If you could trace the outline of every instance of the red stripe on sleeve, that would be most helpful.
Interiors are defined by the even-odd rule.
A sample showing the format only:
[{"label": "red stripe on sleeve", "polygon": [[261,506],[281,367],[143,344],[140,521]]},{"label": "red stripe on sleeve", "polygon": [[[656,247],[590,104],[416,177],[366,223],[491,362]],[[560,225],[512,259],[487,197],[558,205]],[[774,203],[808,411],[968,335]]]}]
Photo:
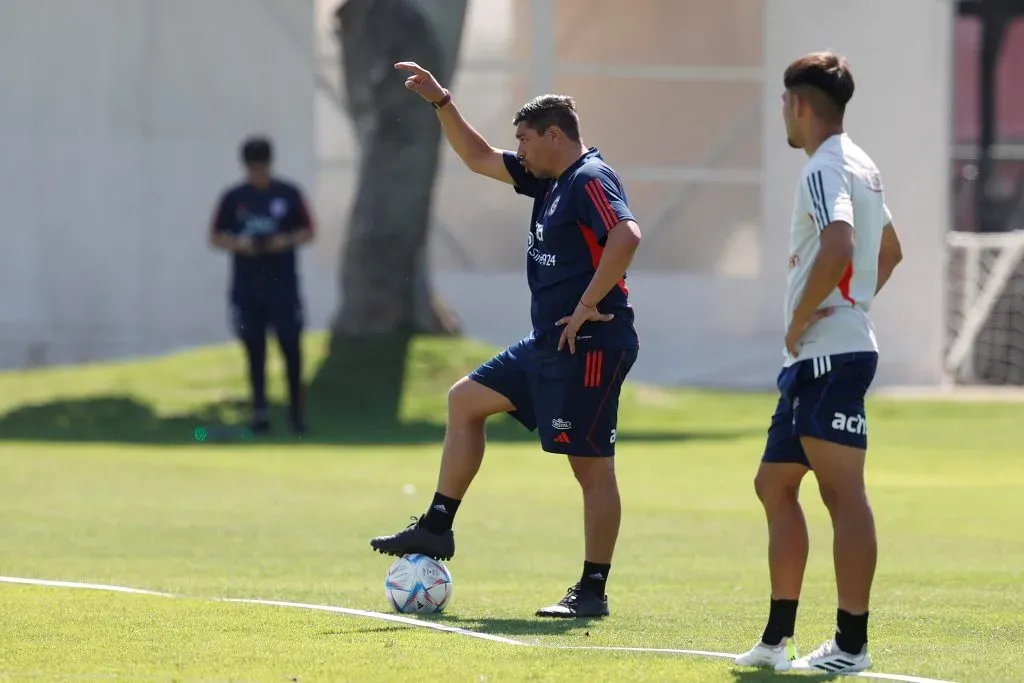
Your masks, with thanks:
[{"label": "red stripe on sleeve", "polygon": [[618,215],[607,196],[604,186],[599,182],[595,181],[597,193],[607,210],[610,219],[609,230],[619,223]]},{"label": "red stripe on sleeve", "polygon": [[585,187],[587,193],[590,199],[597,211],[604,225],[605,231],[609,231],[619,221],[615,220],[616,215],[607,199],[599,180],[595,179],[588,182]]}]

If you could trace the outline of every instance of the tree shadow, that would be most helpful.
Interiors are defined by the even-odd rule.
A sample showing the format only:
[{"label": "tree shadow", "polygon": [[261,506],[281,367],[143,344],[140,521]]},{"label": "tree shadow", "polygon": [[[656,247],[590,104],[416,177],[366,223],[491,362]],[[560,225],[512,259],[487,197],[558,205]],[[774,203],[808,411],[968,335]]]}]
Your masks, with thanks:
[{"label": "tree shadow", "polygon": [[[252,442],[298,445],[395,445],[436,444],[444,438],[444,416],[427,419],[402,419],[402,402],[407,393],[408,361],[413,335],[381,335],[362,337],[334,337],[322,363],[308,386],[306,400],[310,432],[300,437],[289,433],[286,406],[270,405],[271,434],[254,436],[248,428],[248,401],[241,397],[206,404],[180,414],[161,414],[152,405],[126,393],[62,399],[18,407],[0,416],[0,441],[53,442],[98,442],[171,445],[194,443],[225,444]],[[676,442],[686,440],[729,440],[749,435],[745,432],[685,432],[678,429],[638,434],[624,425],[619,430],[620,437],[631,441]],[[488,439],[493,442],[536,443],[537,436],[504,414],[488,420]]]},{"label": "tree shadow", "polygon": [[343,336],[335,334],[330,339],[326,356],[307,390],[308,402],[311,412],[318,407],[330,406],[332,424],[363,425],[369,423],[384,427],[396,426],[400,422],[401,402],[405,391],[406,369],[413,338],[412,334],[398,334],[355,336]]},{"label": "tree shadow", "polygon": [[[179,445],[191,443],[219,444],[256,443],[321,446],[328,445],[410,445],[439,443],[444,437],[444,424],[432,421],[384,418],[363,412],[342,414],[346,407],[336,408],[332,404],[310,405],[310,433],[295,437],[287,431],[286,406],[273,405],[269,411],[274,431],[266,435],[253,436],[246,421],[247,403],[238,399],[208,404],[197,411],[171,415],[158,414],[152,407],[130,396],[108,395],[76,399],[67,399],[20,407],[0,416],[0,441],[110,443],[127,443],[143,445]],[[677,442],[691,440],[732,440],[752,435],[747,431],[719,432],[637,432],[624,427],[620,429],[620,439],[632,442]],[[489,442],[536,443],[536,433],[528,431],[510,417],[503,415],[488,420],[487,433]]]}]

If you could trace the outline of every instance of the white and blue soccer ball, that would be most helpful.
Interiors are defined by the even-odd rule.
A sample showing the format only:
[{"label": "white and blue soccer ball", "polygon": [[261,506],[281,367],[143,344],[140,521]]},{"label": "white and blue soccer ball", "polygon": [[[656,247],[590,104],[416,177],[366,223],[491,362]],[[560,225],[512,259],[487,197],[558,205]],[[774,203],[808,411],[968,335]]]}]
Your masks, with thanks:
[{"label": "white and blue soccer ball", "polygon": [[452,596],[452,575],[443,563],[428,556],[420,554],[408,554],[396,560],[390,568],[385,581],[385,593],[389,603],[399,613],[419,613],[423,614],[438,613],[445,609]]}]

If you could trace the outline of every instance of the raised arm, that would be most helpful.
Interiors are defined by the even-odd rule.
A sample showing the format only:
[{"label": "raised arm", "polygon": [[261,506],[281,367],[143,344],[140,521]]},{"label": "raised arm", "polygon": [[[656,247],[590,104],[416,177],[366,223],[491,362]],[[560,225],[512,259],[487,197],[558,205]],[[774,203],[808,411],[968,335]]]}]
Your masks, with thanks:
[{"label": "raised arm", "polygon": [[412,74],[406,79],[405,86],[434,106],[447,141],[469,169],[476,173],[510,184],[514,184],[514,180],[507,167],[502,150],[494,148],[462,116],[448,91],[440,85],[431,73],[414,62],[398,62],[393,68]]}]

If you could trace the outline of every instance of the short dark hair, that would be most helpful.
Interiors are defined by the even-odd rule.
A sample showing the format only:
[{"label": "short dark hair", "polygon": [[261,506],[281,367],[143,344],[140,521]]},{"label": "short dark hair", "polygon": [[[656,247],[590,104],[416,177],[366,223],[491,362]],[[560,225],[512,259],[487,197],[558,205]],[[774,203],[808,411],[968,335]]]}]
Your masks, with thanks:
[{"label": "short dark hair", "polygon": [[261,164],[267,164],[272,161],[273,153],[273,147],[271,142],[268,138],[260,136],[252,136],[243,141],[241,148],[241,158],[246,165]]},{"label": "short dark hair", "polygon": [[513,126],[523,123],[542,136],[552,126],[556,126],[562,130],[568,138],[574,142],[580,142],[579,120],[574,99],[571,96],[549,94],[536,97],[522,106],[516,114],[513,120]]},{"label": "short dark hair", "polygon": [[[784,82],[785,88],[805,95],[817,113],[825,117],[842,119],[847,104],[853,97],[855,86],[853,76],[844,57],[832,51],[822,51],[808,54],[794,61],[784,72]],[[819,93],[825,97],[808,96],[812,91]]]}]

